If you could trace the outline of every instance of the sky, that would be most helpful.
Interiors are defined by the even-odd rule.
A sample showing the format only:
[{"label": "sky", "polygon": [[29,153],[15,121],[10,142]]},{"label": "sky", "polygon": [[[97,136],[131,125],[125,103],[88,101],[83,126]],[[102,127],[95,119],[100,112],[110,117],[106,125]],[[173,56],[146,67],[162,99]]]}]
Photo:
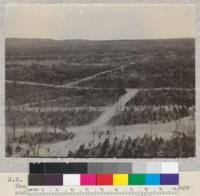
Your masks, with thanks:
[{"label": "sky", "polygon": [[195,37],[195,7],[191,5],[112,5],[91,5],[55,4],[14,4],[6,5],[5,24],[5,37],[26,38],[46,38],[59,40],[68,39],[108,40],[129,39],[150,39],[173,38],[186,38]]}]

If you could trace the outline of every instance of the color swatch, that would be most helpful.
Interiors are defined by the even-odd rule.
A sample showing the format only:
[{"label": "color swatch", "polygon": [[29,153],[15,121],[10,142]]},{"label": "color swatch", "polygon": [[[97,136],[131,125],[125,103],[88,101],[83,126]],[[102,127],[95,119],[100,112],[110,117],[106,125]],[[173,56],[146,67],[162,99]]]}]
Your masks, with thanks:
[{"label": "color swatch", "polygon": [[161,174],[160,177],[160,184],[163,185],[175,185],[179,184],[179,174]]},{"label": "color swatch", "polygon": [[116,186],[123,186],[121,185],[125,186],[126,185],[127,187],[128,183],[128,174],[113,174],[113,185]]},{"label": "color swatch", "polygon": [[146,174],[145,177],[145,185],[160,185],[160,174]]},{"label": "color swatch", "polygon": [[80,181],[81,183],[79,184],[84,185],[97,185],[96,180],[96,174],[81,174],[80,177]]},{"label": "color swatch", "polygon": [[76,186],[80,185],[80,174],[64,174],[63,177],[63,185],[66,186]]},{"label": "color swatch", "polygon": [[67,163],[53,163],[50,162],[46,163],[30,163],[28,181],[30,186],[95,186],[133,186],[149,186],[172,185],[179,185],[179,172],[178,163],[170,163],[166,162],[162,163],[158,162],[151,162],[146,164],[118,163]]},{"label": "color swatch", "polygon": [[145,185],[145,174],[129,174],[129,185]]},{"label": "color swatch", "polygon": [[97,182],[96,180],[97,184],[98,185],[113,185],[113,175],[111,174],[97,174]]}]

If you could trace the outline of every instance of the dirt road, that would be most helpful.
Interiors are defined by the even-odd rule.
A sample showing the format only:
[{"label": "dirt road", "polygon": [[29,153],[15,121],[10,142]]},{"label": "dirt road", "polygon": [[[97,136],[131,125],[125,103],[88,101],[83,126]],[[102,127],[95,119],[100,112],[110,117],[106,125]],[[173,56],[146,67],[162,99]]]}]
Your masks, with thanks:
[{"label": "dirt road", "polygon": [[106,124],[114,115],[118,113],[122,110],[123,110],[123,109],[128,101],[137,94],[138,90],[139,89],[129,89],[126,94],[121,97],[117,102],[110,107],[98,118],[93,122],[91,126],[96,127],[94,126],[99,127],[100,127]]},{"label": "dirt road", "polygon": [[63,157],[68,155],[68,151],[71,150],[72,152],[78,149],[81,143],[82,144],[86,144],[86,147],[92,140],[92,139],[94,131],[100,130],[97,128],[101,127],[100,131],[102,131],[104,126],[106,126],[106,123],[125,106],[128,101],[137,94],[138,90],[139,89],[129,89],[126,94],[121,97],[117,102],[103,112],[101,116],[98,118],[92,123],[88,125],[80,127],[73,127],[68,129],[68,130],[73,132],[77,135],[71,140],[57,143],[49,145],[45,145],[45,148],[50,148],[50,151],[47,155],[47,152],[42,150],[41,149],[40,156],[59,156]]}]

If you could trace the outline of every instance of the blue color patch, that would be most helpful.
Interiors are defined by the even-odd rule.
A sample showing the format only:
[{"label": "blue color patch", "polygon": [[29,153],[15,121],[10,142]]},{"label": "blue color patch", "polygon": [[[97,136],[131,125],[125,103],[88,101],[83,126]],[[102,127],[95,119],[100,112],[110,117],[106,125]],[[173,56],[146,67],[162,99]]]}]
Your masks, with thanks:
[{"label": "blue color patch", "polygon": [[160,174],[146,174],[145,177],[145,185],[160,185]]}]

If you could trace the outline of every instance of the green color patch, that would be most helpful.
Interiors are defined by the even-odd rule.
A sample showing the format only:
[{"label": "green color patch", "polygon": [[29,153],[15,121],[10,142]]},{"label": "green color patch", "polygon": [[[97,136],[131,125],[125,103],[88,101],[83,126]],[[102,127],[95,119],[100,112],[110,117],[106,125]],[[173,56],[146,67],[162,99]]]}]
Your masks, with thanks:
[{"label": "green color patch", "polygon": [[129,174],[129,180],[128,178],[129,182],[128,181],[129,185],[145,185],[145,174]]}]

